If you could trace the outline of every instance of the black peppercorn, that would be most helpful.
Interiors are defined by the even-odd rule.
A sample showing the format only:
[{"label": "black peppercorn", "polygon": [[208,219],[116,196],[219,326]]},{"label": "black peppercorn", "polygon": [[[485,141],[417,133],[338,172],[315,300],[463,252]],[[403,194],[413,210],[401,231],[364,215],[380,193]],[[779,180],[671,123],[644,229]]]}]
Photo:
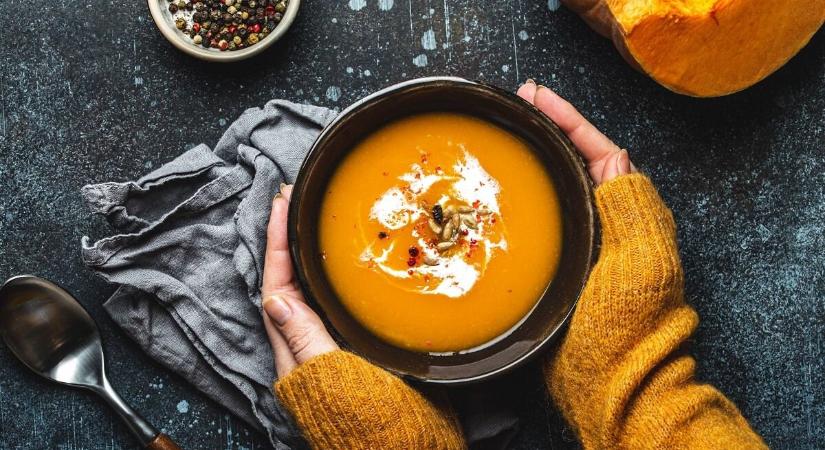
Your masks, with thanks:
[{"label": "black peppercorn", "polygon": [[178,8],[176,4],[174,3],[170,3],[168,8],[169,12],[173,14],[177,12],[178,10]]},{"label": "black peppercorn", "polygon": [[440,224],[442,223],[444,218],[443,215],[443,210],[441,206],[442,205],[436,204],[432,209],[432,216],[436,223]]}]

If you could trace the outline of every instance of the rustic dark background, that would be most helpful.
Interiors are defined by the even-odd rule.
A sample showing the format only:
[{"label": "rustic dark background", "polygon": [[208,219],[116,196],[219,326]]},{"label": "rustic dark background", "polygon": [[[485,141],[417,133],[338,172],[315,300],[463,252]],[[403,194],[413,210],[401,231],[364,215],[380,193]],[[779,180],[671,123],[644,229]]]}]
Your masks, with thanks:
[{"label": "rustic dark background", "polygon": [[[339,108],[381,87],[417,76],[449,74],[482,80],[513,90],[528,76],[555,88],[633,155],[634,161],[652,176],[677,218],[689,300],[703,318],[692,347],[700,365],[699,376],[728,393],[773,448],[808,449],[825,448],[825,229],[825,31],[782,70],[748,91],[721,99],[699,100],[671,94],[625,64],[611,46],[555,0],[483,2],[468,0],[305,0],[297,21],[284,40],[254,60],[226,66],[201,62],[179,53],[159,35],[143,2],[4,0],[0,8],[0,279],[23,272],[46,276],[75,292],[102,328],[111,379],[129,402],[188,449],[265,449],[265,439],[148,358],[115,327],[100,305],[115,288],[91,276],[79,262],[79,237],[106,235],[106,224],[83,209],[78,192],[82,185],[92,182],[133,179],[199,143],[214,144],[227,124],[247,108],[277,97]],[[131,438],[103,405],[87,393],[61,388],[32,376],[0,344],[0,449],[98,449],[135,448]],[[547,401],[534,366],[513,375],[510,394],[523,421],[514,448],[577,448],[576,442]]]}]

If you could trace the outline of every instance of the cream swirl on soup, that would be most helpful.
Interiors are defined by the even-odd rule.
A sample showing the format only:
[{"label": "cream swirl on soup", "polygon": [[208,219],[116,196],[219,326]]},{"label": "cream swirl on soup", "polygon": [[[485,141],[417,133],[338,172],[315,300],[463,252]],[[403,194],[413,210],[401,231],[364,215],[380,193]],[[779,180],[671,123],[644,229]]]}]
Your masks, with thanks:
[{"label": "cream swirl on soup", "polygon": [[[369,218],[392,232],[410,233],[417,243],[416,251],[420,253],[423,264],[409,264],[410,259],[392,258],[399,251],[407,253],[410,249],[398,249],[394,240],[383,248],[377,248],[376,241],[369,242],[360,257],[361,261],[391,277],[402,279],[420,277],[427,282],[408,288],[426,294],[439,294],[454,298],[462,296],[471,290],[486,268],[496,251],[507,251],[507,241],[503,233],[491,231],[490,224],[501,221],[498,197],[501,190],[500,184],[484,169],[479,160],[460,144],[461,155],[447,171],[440,167],[430,168],[414,162],[409,171],[397,177],[398,183],[384,192],[371,206]],[[461,217],[454,234],[445,239],[430,226],[425,227],[417,226],[423,219],[429,224],[434,206],[424,199],[433,192],[438,196],[437,205],[444,211],[452,210]],[[439,250],[438,241],[455,243],[447,249]],[[481,252],[484,257],[480,260],[472,258],[474,252]],[[422,160],[426,160],[427,152],[422,150]],[[442,226],[444,218],[435,225]]]}]

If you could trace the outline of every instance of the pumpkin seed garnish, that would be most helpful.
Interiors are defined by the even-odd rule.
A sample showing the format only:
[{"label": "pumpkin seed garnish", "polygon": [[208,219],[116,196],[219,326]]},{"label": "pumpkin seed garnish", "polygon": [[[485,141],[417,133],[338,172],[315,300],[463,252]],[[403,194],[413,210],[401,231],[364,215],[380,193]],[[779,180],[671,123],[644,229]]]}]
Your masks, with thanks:
[{"label": "pumpkin seed garnish", "polygon": [[442,233],[443,227],[442,227],[437,223],[435,219],[431,218],[428,220],[428,224],[430,228],[435,234],[439,235]]},{"label": "pumpkin seed garnish", "polygon": [[452,239],[455,228],[455,221],[451,220],[444,225],[441,235],[441,240],[446,241]]},{"label": "pumpkin seed garnish", "polygon": [[455,242],[449,241],[445,241],[447,242],[441,242],[437,244],[437,249],[439,252],[443,252],[455,246]]},{"label": "pumpkin seed garnish", "polygon": [[[465,205],[451,205],[444,207],[437,203],[430,211],[430,216],[427,222],[430,229],[437,237],[434,243],[440,254],[456,246],[460,235],[467,235],[469,229],[478,230],[480,216],[492,215],[492,211],[485,207],[481,208]],[[423,259],[424,263],[431,266],[440,264],[438,258],[430,257],[425,255]]]},{"label": "pumpkin seed garnish", "polygon": [[478,228],[476,219],[470,214],[462,214],[461,217],[462,222],[468,227],[474,230]]}]

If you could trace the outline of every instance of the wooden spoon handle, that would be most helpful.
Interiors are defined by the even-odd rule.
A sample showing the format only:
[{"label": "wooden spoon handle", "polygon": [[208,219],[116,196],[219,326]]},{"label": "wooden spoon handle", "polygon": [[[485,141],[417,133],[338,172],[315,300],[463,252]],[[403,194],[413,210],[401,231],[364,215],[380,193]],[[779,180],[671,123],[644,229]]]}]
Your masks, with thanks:
[{"label": "wooden spoon handle", "polygon": [[145,448],[148,450],[181,450],[177,444],[172,441],[170,437],[162,433],[161,433],[156,436],[156,438],[148,444]]}]

